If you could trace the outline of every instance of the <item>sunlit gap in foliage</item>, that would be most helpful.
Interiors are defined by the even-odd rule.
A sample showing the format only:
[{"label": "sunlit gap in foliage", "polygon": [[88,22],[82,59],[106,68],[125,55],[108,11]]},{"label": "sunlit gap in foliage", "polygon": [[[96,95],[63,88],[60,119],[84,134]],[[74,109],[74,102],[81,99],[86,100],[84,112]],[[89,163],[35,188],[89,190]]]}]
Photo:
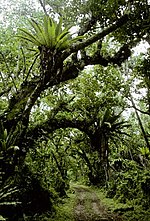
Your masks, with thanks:
[{"label": "sunlit gap in foliage", "polygon": [[146,41],[141,41],[133,50],[133,55],[136,56],[140,55],[142,52],[142,54],[146,54],[149,48],[150,48],[150,44]]},{"label": "sunlit gap in foliage", "polygon": [[[147,89],[146,88],[138,88],[138,86],[139,85],[142,83],[142,80],[134,76],[133,78],[134,72],[135,63],[138,62],[138,56],[140,55],[140,51],[143,52],[142,49],[143,45],[141,44],[140,44],[136,47],[138,48],[134,48],[134,52],[132,56],[133,57],[130,57],[128,62],[125,62],[122,66],[122,70],[121,70],[123,75],[124,81],[126,85],[130,84],[129,94],[131,95],[134,100],[136,107],[140,109],[139,104],[139,100],[140,100],[145,97],[146,97],[147,91]],[[129,118],[134,111],[134,108],[132,107],[132,103],[129,98],[127,101],[126,101],[129,107],[128,109],[127,107],[123,113],[123,116],[127,119]],[[145,45],[145,53],[147,52],[147,48]],[[139,48],[139,51],[136,49]],[[137,87],[138,89],[138,91],[137,92]]]},{"label": "sunlit gap in foliage", "polygon": [[[0,16],[0,24],[2,24],[3,28],[5,25],[6,29],[10,24],[10,20],[6,19],[9,18],[7,17],[13,15],[13,20],[16,16],[16,20],[18,15],[21,17],[22,16],[22,12],[17,9],[20,9],[20,6],[28,7],[33,6],[31,7],[35,9],[35,11],[41,11],[41,7],[38,1],[36,0],[27,0],[25,4],[20,0],[15,1],[9,0],[3,0],[2,2],[1,0]],[[20,14],[15,15],[14,11],[16,11]],[[27,15],[26,16],[27,18]]]}]

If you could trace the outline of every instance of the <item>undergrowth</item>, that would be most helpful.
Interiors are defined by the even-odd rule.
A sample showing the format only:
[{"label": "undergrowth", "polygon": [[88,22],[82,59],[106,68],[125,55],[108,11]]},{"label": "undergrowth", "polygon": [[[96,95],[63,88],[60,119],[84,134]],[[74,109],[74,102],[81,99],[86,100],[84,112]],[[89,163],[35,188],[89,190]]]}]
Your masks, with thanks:
[{"label": "undergrowth", "polygon": [[72,221],[74,220],[73,215],[73,210],[75,202],[75,195],[71,190],[68,194],[68,197],[63,199],[61,203],[62,204],[57,205],[56,207],[56,211],[53,217],[48,219],[48,221]]},{"label": "undergrowth", "polygon": [[[52,213],[54,214],[51,214],[47,213],[37,217],[36,216],[34,220],[32,216],[32,220],[41,221],[73,221],[74,219],[73,214],[73,210],[75,202],[75,195],[73,191],[71,190],[69,190],[67,195],[68,195],[67,197],[61,200],[58,204],[58,205],[55,206],[55,212]],[[29,220],[28,218],[27,221]]]},{"label": "undergrowth", "polygon": [[147,208],[147,209],[143,207],[143,198],[140,205],[139,200],[139,199],[126,200],[126,203],[120,203],[120,199],[116,197],[112,198],[107,197],[107,191],[99,188],[92,187],[93,191],[95,192],[98,197],[107,208],[112,212],[116,212],[120,215],[122,216],[123,220],[128,221],[150,221],[150,208]]},{"label": "undergrowth", "polygon": [[[28,218],[30,217],[26,217],[25,221],[55,221],[73,221],[75,220],[74,213],[74,209],[77,202],[77,197],[74,191],[75,188],[79,188],[87,190],[86,193],[86,200],[85,204],[86,208],[88,211],[88,213],[92,212],[90,209],[90,204],[89,200],[91,200],[89,195],[91,191],[95,193],[97,197],[107,210],[109,212],[113,214],[117,214],[123,218],[120,220],[129,221],[150,221],[150,209],[144,210],[142,205],[136,205],[136,201],[129,201],[126,203],[121,203],[115,198],[109,198],[107,197],[107,193],[105,189],[101,189],[97,187],[92,187],[94,186],[88,187],[83,185],[73,184],[67,193],[68,197],[60,200],[60,201],[55,207],[55,212],[52,214],[47,213],[40,216],[36,216],[31,219]],[[89,194],[88,192],[89,189]]]}]

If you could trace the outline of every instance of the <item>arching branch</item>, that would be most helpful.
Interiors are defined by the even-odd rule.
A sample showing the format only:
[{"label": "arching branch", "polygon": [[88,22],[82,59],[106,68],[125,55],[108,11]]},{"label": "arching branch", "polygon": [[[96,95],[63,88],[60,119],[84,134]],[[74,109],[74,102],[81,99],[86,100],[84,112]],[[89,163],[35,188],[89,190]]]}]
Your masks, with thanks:
[{"label": "arching branch", "polygon": [[26,142],[24,145],[29,147],[33,146],[34,142],[40,138],[41,140],[42,136],[44,140],[46,136],[47,138],[49,134],[56,130],[61,128],[65,128],[69,127],[72,128],[76,128],[83,132],[84,132],[88,135],[90,133],[88,128],[89,128],[92,123],[93,123],[91,119],[90,121],[86,120],[66,119],[67,118],[57,119],[51,118],[49,119],[43,123],[37,125],[33,128],[29,129],[26,136]]},{"label": "arching branch", "polygon": [[121,27],[129,21],[129,16],[127,15],[125,15],[120,18],[120,19],[110,26],[102,31],[103,32],[98,33],[87,39],[83,41],[72,45],[69,49],[65,50],[61,57],[62,60],[64,60],[72,53],[77,52],[77,51],[82,49],[86,47],[103,38],[117,29]]}]

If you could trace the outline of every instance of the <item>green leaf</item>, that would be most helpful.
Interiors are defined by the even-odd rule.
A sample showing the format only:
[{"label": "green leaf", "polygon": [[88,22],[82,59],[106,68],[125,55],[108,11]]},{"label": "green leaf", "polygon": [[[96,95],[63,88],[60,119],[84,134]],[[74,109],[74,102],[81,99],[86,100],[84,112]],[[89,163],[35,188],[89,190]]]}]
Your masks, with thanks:
[{"label": "green leaf", "polygon": [[42,42],[38,41],[40,40],[35,37],[33,37],[35,36],[31,34],[31,33],[24,29],[20,28],[19,30],[25,34],[25,36],[23,35],[18,35],[16,36],[25,40],[29,41],[38,46],[42,45]]},{"label": "green leaf", "polygon": [[47,35],[48,33],[47,39],[48,37],[48,47],[53,48],[54,48],[56,43],[55,34],[55,24],[51,18],[49,16],[48,19],[48,23],[47,24],[48,28],[47,26],[48,31]]},{"label": "green leaf", "polygon": [[60,50],[58,51],[66,49],[69,45],[70,41],[68,39],[68,35],[64,36],[61,40],[60,39],[56,45],[56,49]]},{"label": "green leaf", "polygon": [[29,21],[31,25],[34,29],[36,34],[36,39],[40,39],[39,40],[41,43],[42,41],[44,46],[47,42],[46,41],[46,37],[44,31],[44,30],[41,25],[38,24],[35,20],[31,19],[31,21]]},{"label": "green leaf", "polygon": [[56,41],[57,39],[57,43],[58,42],[67,35],[69,40],[70,36],[71,38],[70,32],[67,30],[65,30],[57,37]]},{"label": "green leaf", "polygon": [[64,18],[60,17],[59,22],[56,27],[55,34],[56,38],[61,34],[62,30],[62,25],[63,19]]},{"label": "green leaf", "polygon": [[4,140],[6,140],[7,136],[7,129],[5,129],[4,132]]}]

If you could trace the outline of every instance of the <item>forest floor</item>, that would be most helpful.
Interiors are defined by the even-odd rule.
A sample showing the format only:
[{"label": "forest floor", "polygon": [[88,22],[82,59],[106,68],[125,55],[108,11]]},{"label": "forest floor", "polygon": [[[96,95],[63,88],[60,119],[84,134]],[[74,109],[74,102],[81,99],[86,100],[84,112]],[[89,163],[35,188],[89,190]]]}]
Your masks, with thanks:
[{"label": "forest floor", "polygon": [[118,215],[111,212],[102,202],[94,191],[86,187],[80,186],[75,186],[74,188],[76,196],[76,202],[73,210],[74,216],[74,220],[77,221],[118,221],[123,221],[123,219],[119,216]]},{"label": "forest floor", "polygon": [[112,213],[112,208],[114,209],[115,208],[114,201],[110,201],[113,199],[107,199],[103,192],[99,189],[94,189],[93,187],[89,187],[82,185],[78,185],[76,184],[71,187],[69,194],[68,192],[68,198],[65,198],[61,204],[59,204],[54,217],[53,218],[49,218],[46,220],[51,221],[123,221],[123,219],[117,214],[113,212]]}]

